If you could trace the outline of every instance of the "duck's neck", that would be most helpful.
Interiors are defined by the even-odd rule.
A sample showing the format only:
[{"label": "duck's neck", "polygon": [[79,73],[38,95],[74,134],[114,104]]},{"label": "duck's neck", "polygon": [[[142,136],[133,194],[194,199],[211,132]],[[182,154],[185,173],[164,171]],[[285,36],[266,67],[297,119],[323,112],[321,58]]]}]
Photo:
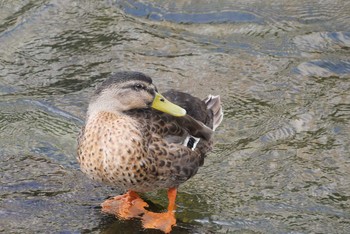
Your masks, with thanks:
[{"label": "duck's neck", "polygon": [[102,101],[97,101],[90,103],[87,113],[88,118],[91,118],[99,113],[104,112],[108,112],[113,113],[117,115],[123,115],[123,111],[127,111],[126,110],[121,103],[117,100],[104,100]]}]

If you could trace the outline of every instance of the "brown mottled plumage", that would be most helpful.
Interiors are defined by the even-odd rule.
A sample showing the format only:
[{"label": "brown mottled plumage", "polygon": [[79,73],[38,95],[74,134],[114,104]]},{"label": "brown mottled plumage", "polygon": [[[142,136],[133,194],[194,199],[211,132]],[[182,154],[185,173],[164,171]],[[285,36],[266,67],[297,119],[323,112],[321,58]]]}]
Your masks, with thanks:
[{"label": "brown mottled plumage", "polygon": [[[96,91],[89,105],[86,123],[79,138],[78,149],[78,158],[83,172],[93,179],[130,191],[143,192],[165,188],[176,188],[194,175],[202,164],[206,154],[212,147],[212,133],[222,120],[222,113],[220,100],[218,96],[210,96],[203,101],[188,94],[176,91],[168,91],[163,95],[172,102],[186,109],[188,115],[182,114],[177,117],[173,116],[171,112],[166,113],[154,109],[154,102],[157,91],[150,78],[142,73],[130,72],[120,72],[113,75],[103,83]],[[185,141],[194,137],[201,139],[196,146],[190,145]],[[161,102],[168,102],[161,97]]]}]

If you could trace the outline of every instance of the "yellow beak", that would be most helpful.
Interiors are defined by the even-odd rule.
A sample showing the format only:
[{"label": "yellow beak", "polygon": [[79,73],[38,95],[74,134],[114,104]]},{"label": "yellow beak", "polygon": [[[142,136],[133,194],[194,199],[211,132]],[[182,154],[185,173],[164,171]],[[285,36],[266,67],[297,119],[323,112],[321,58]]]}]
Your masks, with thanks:
[{"label": "yellow beak", "polygon": [[161,94],[157,93],[156,93],[155,97],[151,106],[151,107],[155,109],[171,115],[178,117],[185,116],[186,114],[186,110],[177,105],[176,105],[164,98]]}]

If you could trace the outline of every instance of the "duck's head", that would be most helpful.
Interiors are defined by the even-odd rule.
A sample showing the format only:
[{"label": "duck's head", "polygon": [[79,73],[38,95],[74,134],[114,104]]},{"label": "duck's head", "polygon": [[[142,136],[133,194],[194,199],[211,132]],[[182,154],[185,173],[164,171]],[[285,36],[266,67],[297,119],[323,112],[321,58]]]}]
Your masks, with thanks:
[{"label": "duck's head", "polygon": [[152,108],[178,117],[186,115],[186,110],[170,102],[157,92],[157,88],[153,84],[151,78],[139,72],[119,72],[112,75],[106,80],[96,89],[95,93],[90,102],[88,110],[88,116],[90,116],[103,111],[110,112],[121,112],[138,109]]}]

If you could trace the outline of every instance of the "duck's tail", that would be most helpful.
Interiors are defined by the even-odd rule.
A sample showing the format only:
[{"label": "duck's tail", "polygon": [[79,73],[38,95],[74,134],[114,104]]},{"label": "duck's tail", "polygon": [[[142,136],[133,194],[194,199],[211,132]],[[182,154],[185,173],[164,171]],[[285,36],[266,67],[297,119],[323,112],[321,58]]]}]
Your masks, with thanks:
[{"label": "duck's tail", "polygon": [[212,110],[213,114],[213,132],[219,126],[223,119],[223,112],[220,97],[219,95],[216,96],[210,95],[208,97],[203,100],[206,104],[208,109]]}]

